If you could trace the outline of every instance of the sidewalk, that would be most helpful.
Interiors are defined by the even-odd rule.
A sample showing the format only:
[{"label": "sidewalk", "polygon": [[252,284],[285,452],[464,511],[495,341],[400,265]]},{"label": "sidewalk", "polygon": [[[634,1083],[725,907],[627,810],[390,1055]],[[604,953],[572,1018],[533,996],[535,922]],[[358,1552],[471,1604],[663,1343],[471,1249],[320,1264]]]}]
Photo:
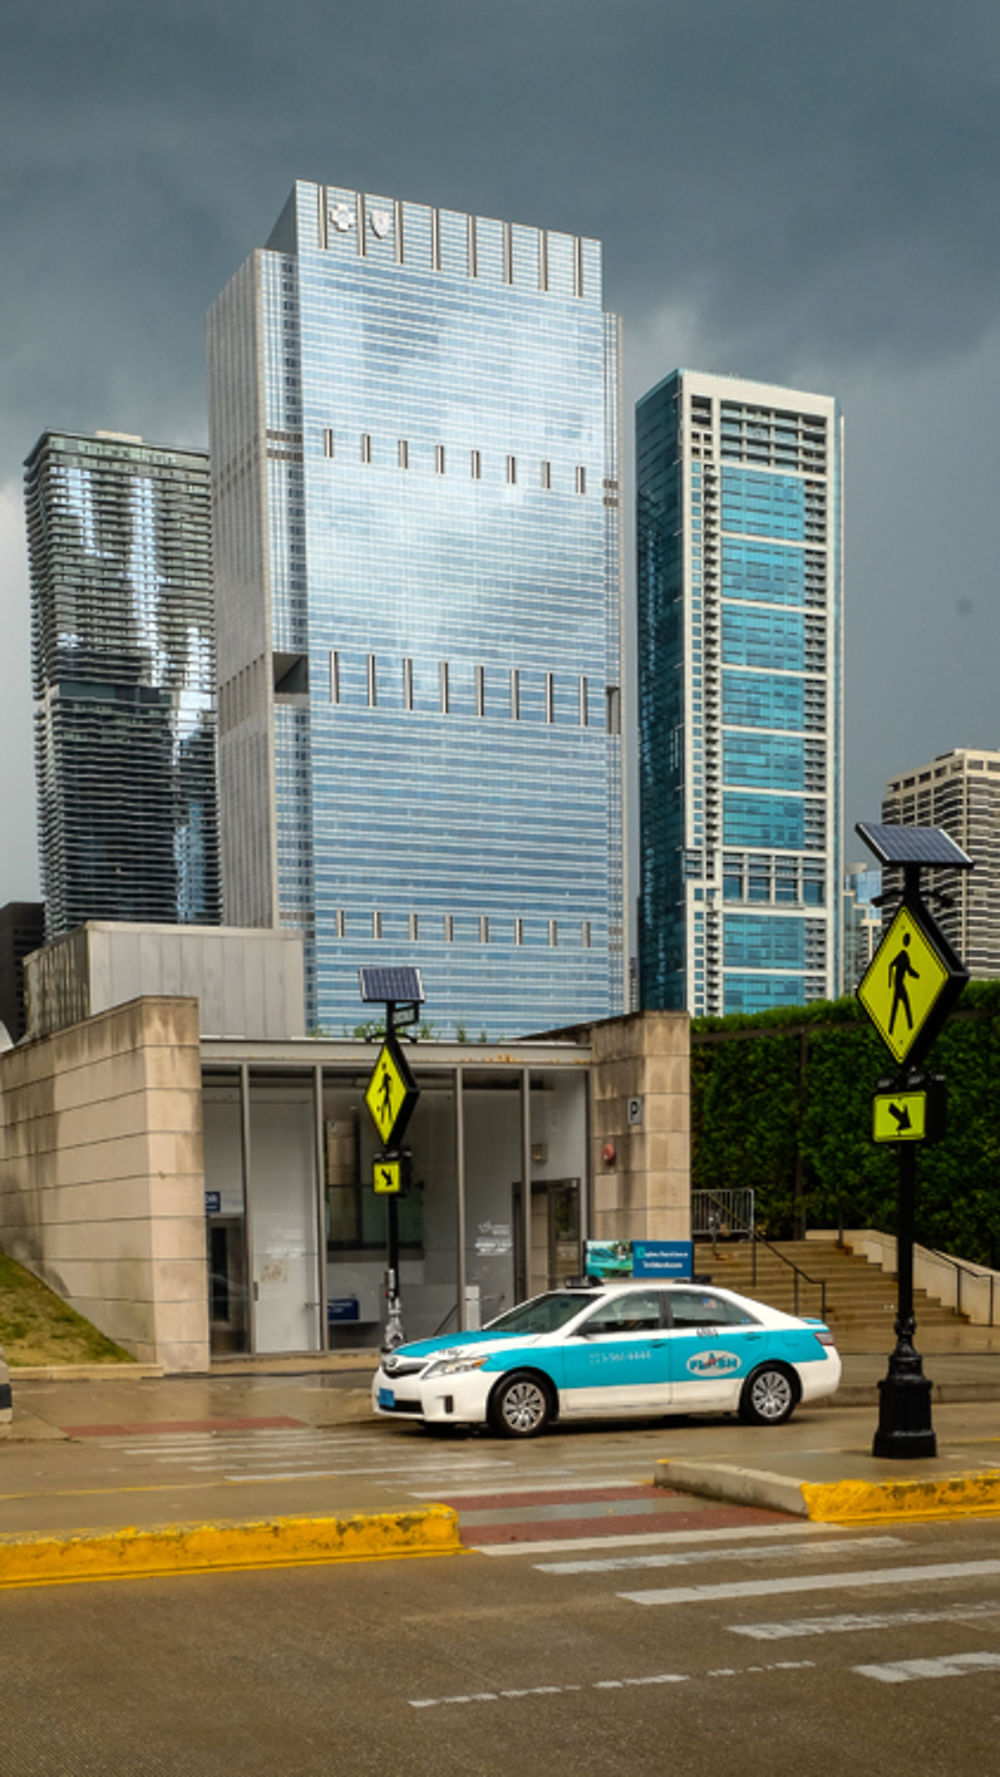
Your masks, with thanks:
[{"label": "sidewalk", "polygon": [[[162,1439],[182,1432],[217,1433],[359,1426],[372,1438],[374,1452],[400,1428],[372,1418],[368,1395],[375,1354],[353,1353],[317,1359],[229,1362],[202,1376],[166,1377],[108,1365],[71,1377],[14,1371],[12,1435],[0,1445],[0,1587],[78,1579],[313,1561],[459,1553],[458,1514],[432,1502],[416,1505],[410,1485],[393,1494],[360,1476],[331,1473],[296,1479],[294,1514],[281,1477],[251,1477],[232,1484],[199,1475],[193,1466],[164,1470]],[[878,1416],[878,1381],[886,1374],[888,1353],[845,1354],[844,1380],[835,1402],[797,1416],[788,1427],[756,1432],[729,1419],[664,1421],[662,1455],[654,1458],[657,1482],[672,1488],[831,1522],[1000,1512],[1000,1350],[924,1353],[938,1446],[935,1458],[901,1462],[874,1459],[869,1452]],[[107,1441],[145,1435],[151,1440],[147,1454]]]}]

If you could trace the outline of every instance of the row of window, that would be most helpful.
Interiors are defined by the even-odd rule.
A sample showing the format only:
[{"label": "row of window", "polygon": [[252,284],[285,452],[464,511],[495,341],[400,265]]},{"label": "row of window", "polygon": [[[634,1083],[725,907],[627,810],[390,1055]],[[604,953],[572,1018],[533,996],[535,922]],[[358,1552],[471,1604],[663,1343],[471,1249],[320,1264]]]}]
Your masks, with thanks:
[{"label": "row of window", "polygon": [[[406,936],[410,942],[438,939],[448,944],[463,941],[477,941],[481,944],[512,942],[515,947],[541,942],[554,949],[567,936],[567,923],[553,918],[535,922],[516,917],[509,923],[486,915],[464,918],[446,913],[439,923],[430,916],[411,912],[406,918]],[[380,910],[372,910],[370,917],[370,937],[377,941],[385,938],[388,919]],[[343,939],[348,935],[348,916],[344,909],[335,912],[334,931],[336,938]],[[591,920],[582,920],[579,926],[580,948],[591,949],[592,929]]]},{"label": "row of window", "polygon": [[[523,460],[508,452],[505,458],[506,485],[517,486],[523,475]],[[409,470],[411,466],[411,445],[407,438],[398,438],[396,442],[396,464],[399,469]],[[442,476],[447,473],[449,452],[443,443],[433,445],[433,458],[434,472]],[[469,453],[469,473],[472,480],[483,480],[483,452],[474,447]],[[373,461],[373,435],[363,431],[359,441],[359,456],[362,464],[371,465]],[[551,460],[545,459],[539,464],[539,484],[544,491],[551,491],[553,487],[553,470]],[[325,428],[323,434],[323,455],[331,461],[336,457],[335,435],[333,428]],[[581,496],[587,492],[587,473],[585,465],[576,465],[574,473],[575,492]]]},{"label": "row of window", "polygon": [[[498,713],[494,698],[499,680],[502,684],[501,699],[512,720],[539,714],[547,725],[565,720],[572,706],[578,727],[591,726],[592,688],[587,675],[578,675],[571,688],[567,677],[558,681],[554,672],[528,673],[518,668],[492,670],[489,680],[489,713]],[[401,668],[401,679],[387,696],[387,683],[392,684],[392,671],[372,653],[364,657],[363,701],[369,709],[381,704],[411,712],[417,708],[413,657],[406,657],[393,665]],[[456,674],[450,661],[438,662],[435,704],[421,700],[419,708],[435,708],[440,713],[472,713],[481,718],[488,713],[487,669],[481,663],[472,666],[472,704],[467,703],[469,685],[456,686]],[[330,700],[334,705],[361,703],[356,657],[343,655],[340,650],[330,650]],[[620,733],[620,694],[618,686],[605,687],[605,728],[607,733]],[[529,707],[526,695],[530,687],[533,694]],[[540,680],[541,699],[536,698]]]}]

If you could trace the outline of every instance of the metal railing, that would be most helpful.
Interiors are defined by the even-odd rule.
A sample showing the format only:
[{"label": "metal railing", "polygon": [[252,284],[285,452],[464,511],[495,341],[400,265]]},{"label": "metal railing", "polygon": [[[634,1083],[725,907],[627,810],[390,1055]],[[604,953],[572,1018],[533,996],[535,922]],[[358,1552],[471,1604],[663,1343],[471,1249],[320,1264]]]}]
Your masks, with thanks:
[{"label": "metal railing", "polygon": [[691,1226],[693,1238],[712,1239],[724,1238],[736,1228],[740,1231],[740,1238],[752,1237],[754,1229],[754,1192],[752,1188],[696,1190],[691,1192]]},{"label": "metal railing", "polygon": [[962,1280],[964,1275],[980,1282],[988,1275],[989,1281],[989,1326],[996,1326],[995,1297],[997,1278],[997,1273],[988,1267],[973,1267],[946,1254],[937,1249],[926,1249],[932,1252],[935,1258],[953,1267],[956,1273],[956,1289],[955,1312],[961,1315],[964,1311],[962,1304]]},{"label": "metal railing", "polygon": [[757,1285],[757,1256],[759,1247],[764,1247],[793,1273],[793,1301],[795,1315],[800,1314],[800,1282],[820,1291],[820,1318],[826,1321],[826,1280],[813,1278],[800,1266],[769,1241],[749,1222],[743,1221],[735,1211],[730,1201],[740,1193],[732,1191],[713,1192],[703,1190],[692,1193],[692,1232],[694,1236],[696,1224],[694,1201],[695,1197],[710,1200],[706,1206],[706,1219],[718,1217],[720,1221],[714,1231],[709,1226],[706,1237],[712,1239],[713,1253],[717,1252],[717,1245],[724,1209],[730,1230],[738,1226],[749,1240],[751,1253],[751,1284],[754,1289]]}]

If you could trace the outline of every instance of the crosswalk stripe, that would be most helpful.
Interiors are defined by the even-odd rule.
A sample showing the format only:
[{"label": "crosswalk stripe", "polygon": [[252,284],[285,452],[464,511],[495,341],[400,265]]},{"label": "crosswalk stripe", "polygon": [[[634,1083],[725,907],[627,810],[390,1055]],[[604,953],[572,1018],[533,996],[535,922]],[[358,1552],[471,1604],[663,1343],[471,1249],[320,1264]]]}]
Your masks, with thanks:
[{"label": "crosswalk stripe", "polygon": [[807,1576],[788,1576],[758,1581],[741,1581],[715,1585],[671,1588],[617,1594],[622,1598],[641,1605],[658,1606],[764,1596],[785,1593],[925,1583],[1000,1574],[1000,1559],[976,1562],[934,1564],[862,1571],[848,1574],[830,1573]]},{"label": "crosswalk stripe", "polygon": [[[636,1533],[566,1539],[538,1540],[527,1543],[492,1544],[476,1547],[471,1551],[490,1557],[531,1556],[558,1552],[565,1554],[597,1548],[646,1548],[653,1544],[664,1545],[696,1544],[723,1541],[729,1543],[746,1540],[773,1538],[777,1530],[773,1524],[723,1528],[719,1527]],[[831,1532],[838,1534],[834,1526],[809,1522],[803,1522],[781,1527],[780,1535],[807,1539],[818,1536],[830,1538]]]},{"label": "crosswalk stripe", "polygon": [[935,1658],[916,1658],[879,1665],[860,1665],[853,1668],[856,1673],[884,1683],[903,1683],[915,1680],[960,1676],[973,1671],[1000,1669],[1000,1652],[970,1652]]},{"label": "crosswalk stripe", "polygon": [[816,1549],[805,1547],[800,1543],[771,1542],[760,1546],[737,1547],[728,1536],[725,1544],[705,1549],[689,1549],[633,1555],[619,1555],[601,1559],[539,1563],[538,1570],[549,1574],[568,1575],[619,1571],[627,1569],[695,1565],[729,1558],[745,1561],[762,1561],[792,1558],[800,1560],[804,1555],[826,1557],[832,1552],[839,1554],[853,1554],[863,1551],[903,1547],[903,1539],[892,1536],[876,1536],[868,1538],[845,1538],[841,1541],[824,1542]]},{"label": "crosswalk stripe", "polygon": [[1000,1599],[924,1610],[917,1609],[863,1614],[844,1614],[818,1618],[794,1619],[784,1622],[765,1622],[753,1624],[732,1624],[728,1626],[730,1633],[765,1641],[848,1633],[869,1633],[910,1626],[918,1626],[942,1622],[968,1622],[1000,1615]]}]

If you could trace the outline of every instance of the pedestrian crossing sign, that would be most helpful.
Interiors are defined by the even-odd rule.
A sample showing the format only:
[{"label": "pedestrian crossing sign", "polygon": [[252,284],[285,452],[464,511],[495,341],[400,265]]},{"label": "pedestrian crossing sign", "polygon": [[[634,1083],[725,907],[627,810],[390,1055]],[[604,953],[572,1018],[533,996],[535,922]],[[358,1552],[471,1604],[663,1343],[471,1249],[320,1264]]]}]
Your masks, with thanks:
[{"label": "pedestrian crossing sign", "polygon": [[968,978],[925,909],[905,903],[899,907],[857,989],[857,998],[897,1065],[912,1065],[926,1052]]},{"label": "pedestrian crossing sign", "polygon": [[383,1043],[365,1093],[365,1103],[384,1147],[388,1147],[393,1140],[399,1140],[408,1121],[419,1093],[401,1047],[391,1032]]}]

